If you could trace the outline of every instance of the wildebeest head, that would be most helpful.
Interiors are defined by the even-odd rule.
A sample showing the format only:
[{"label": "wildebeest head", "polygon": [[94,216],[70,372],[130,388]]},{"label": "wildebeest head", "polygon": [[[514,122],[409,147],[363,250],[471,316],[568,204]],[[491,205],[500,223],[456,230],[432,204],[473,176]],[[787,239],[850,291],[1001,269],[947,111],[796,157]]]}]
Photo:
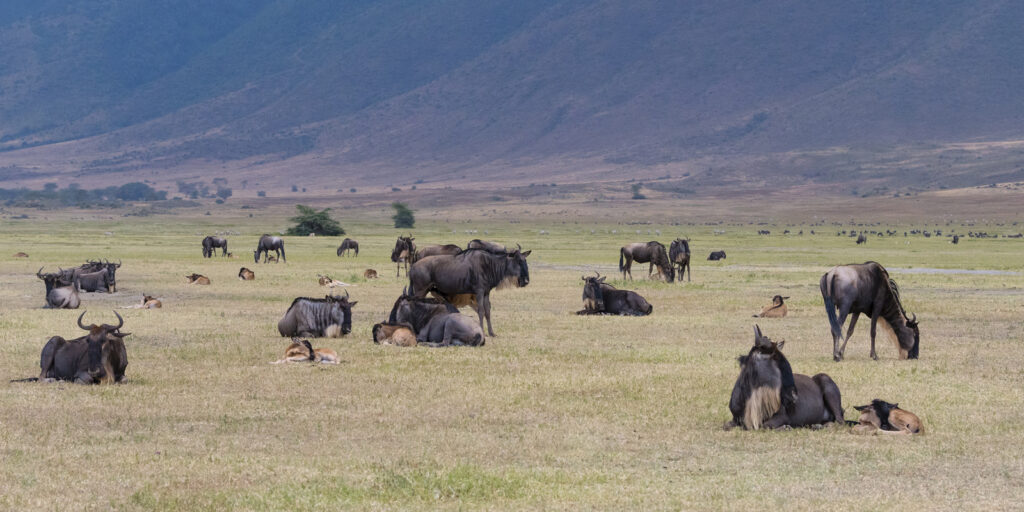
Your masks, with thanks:
[{"label": "wildebeest head", "polygon": [[436,298],[417,298],[409,294],[407,289],[403,289],[402,295],[398,297],[389,315],[388,324],[406,323],[414,327],[414,331],[417,331],[428,323],[435,314],[444,313],[458,313],[458,309],[449,302]]},{"label": "wildebeest head", "polygon": [[396,243],[391,256],[391,262],[410,261],[415,251],[414,237],[410,236],[406,237],[399,236],[396,241]]},{"label": "wildebeest head", "polygon": [[741,371],[734,388],[730,407],[733,411],[734,417],[748,429],[760,428],[761,423],[782,407],[792,411],[797,398],[795,382],[791,367],[781,350],[785,340],[776,343],[762,333],[758,325],[754,326],[754,343],[747,355],[738,357]]},{"label": "wildebeest head", "polygon": [[526,258],[531,254],[532,250],[521,252],[521,246],[517,245],[517,250],[505,253],[505,280],[499,287],[503,285],[510,285],[518,287],[526,287],[529,283],[529,270]]},{"label": "wildebeest head", "polygon": [[341,316],[341,334],[349,334],[351,331],[351,325],[352,317],[351,308],[356,305],[359,301],[349,301],[350,297],[347,289],[344,296],[330,295],[325,296],[325,301],[332,305],[331,310],[332,316],[336,318],[339,313]]},{"label": "wildebeest head", "polygon": [[913,359],[917,359],[919,356],[919,346],[920,334],[917,320],[916,319],[916,314],[912,314],[912,318],[906,318],[906,326],[914,332],[914,343],[912,347],[908,352],[908,358]]},{"label": "wildebeest head", "polygon": [[122,333],[118,330],[123,326],[124,320],[115,310],[114,313],[120,322],[116,326],[105,324],[98,325],[94,324],[87,326],[81,322],[87,311],[83,311],[77,320],[78,326],[89,333],[85,338],[87,344],[88,362],[88,372],[95,381],[103,381],[113,379],[113,370],[103,356],[105,347],[109,352],[108,345],[121,342],[122,339],[131,333]]},{"label": "wildebeest head", "polygon": [[63,272],[57,273],[50,273],[42,274],[41,272],[44,267],[40,267],[36,274],[39,279],[43,280],[48,295],[54,287],[64,286],[63,279]]},{"label": "wildebeest head", "polygon": [[585,282],[582,296],[585,309],[596,311],[603,311],[605,308],[604,299],[601,285],[605,282],[607,276],[603,277],[598,273],[593,277],[585,277],[580,278]]},{"label": "wildebeest head", "polygon": [[784,304],[784,300],[787,300],[791,297],[784,297],[780,295],[775,295],[772,300],[773,306],[777,306],[776,307],[780,306]]}]

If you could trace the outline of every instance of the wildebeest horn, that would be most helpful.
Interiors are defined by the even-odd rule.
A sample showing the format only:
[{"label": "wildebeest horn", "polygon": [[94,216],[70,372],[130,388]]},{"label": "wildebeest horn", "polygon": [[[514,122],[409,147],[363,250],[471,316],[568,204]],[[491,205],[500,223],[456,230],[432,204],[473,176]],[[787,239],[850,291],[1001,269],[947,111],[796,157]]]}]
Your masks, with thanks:
[{"label": "wildebeest horn", "polygon": [[345,293],[345,298],[348,299],[349,297],[349,293],[346,288]]},{"label": "wildebeest horn", "polygon": [[45,266],[41,267],[39,268],[41,269],[37,270],[37,277],[42,278],[41,271],[44,267]]},{"label": "wildebeest horn", "polygon": [[912,313],[912,318],[910,321],[910,323],[915,324],[917,323],[916,317],[916,313]]},{"label": "wildebeest horn", "polygon": [[118,330],[123,326],[124,322],[123,318],[115,311],[113,311],[115,315],[119,320],[119,324],[114,328],[114,330]]},{"label": "wildebeest horn", "polygon": [[78,318],[77,323],[79,327],[85,330],[89,331],[91,329],[90,328],[83,325],[82,323],[82,319],[86,313],[88,311],[86,310],[81,313],[81,314]]}]

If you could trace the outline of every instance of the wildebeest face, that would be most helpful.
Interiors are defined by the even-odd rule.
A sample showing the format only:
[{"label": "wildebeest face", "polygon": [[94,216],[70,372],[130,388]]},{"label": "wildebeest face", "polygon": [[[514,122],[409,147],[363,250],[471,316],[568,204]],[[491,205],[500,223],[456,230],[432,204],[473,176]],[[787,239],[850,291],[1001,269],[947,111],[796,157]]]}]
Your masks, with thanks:
[{"label": "wildebeest face", "polygon": [[514,277],[515,280],[513,284],[518,287],[526,287],[529,283],[529,271],[526,259],[532,251],[522,252],[518,249],[510,253],[506,254],[506,271],[505,276]]},{"label": "wildebeest face", "polygon": [[118,341],[131,333],[122,333],[118,330],[123,326],[123,318],[115,311],[119,324],[115,326],[107,324],[86,326],[81,322],[86,312],[84,310],[78,319],[79,327],[89,332],[86,338],[88,361],[88,366],[87,370],[90,376],[96,381],[113,379],[112,370],[105,365],[104,350],[110,343]]},{"label": "wildebeest face", "polygon": [[398,237],[390,259],[394,262],[411,259],[412,254],[412,250],[414,237]]},{"label": "wildebeest face", "polygon": [[341,330],[342,334],[349,334],[351,331],[351,308],[359,302],[355,301],[350,302],[347,290],[345,296],[339,296],[327,295],[326,298],[331,305],[331,309],[330,314],[333,321],[341,326]]},{"label": "wildebeest face", "polygon": [[254,263],[259,263],[259,258],[260,252],[258,249],[253,251],[254,253]]}]

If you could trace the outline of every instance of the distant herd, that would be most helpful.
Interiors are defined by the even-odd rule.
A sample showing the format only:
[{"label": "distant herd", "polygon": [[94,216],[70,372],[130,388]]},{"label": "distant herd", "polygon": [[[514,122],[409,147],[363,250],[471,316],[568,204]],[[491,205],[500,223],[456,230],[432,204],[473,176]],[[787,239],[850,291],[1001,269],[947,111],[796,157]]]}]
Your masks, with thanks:
[{"label": "distant herd", "polygon": [[[484,346],[486,321],[487,336],[495,336],[491,323],[491,291],[508,287],[524,288],[531,283],[527,258],[532,252],[475,238],[464,248],[453,244],[417,247],[413,235],[398,237],[390,256],[399,277],[404,268],[409,283],[395,302],[387,319],[372,326],[373,343],[409,347]],[[773,342],[755,325],[753,348],[739,359],[740,371],[728,406],[733,418],[725,426],[748,429],[814,426],[844,422],[840,389],[826,373],[810,376],[794,373],[781,350],[785,341]],[[871,262],[833,267],[820,278],[820,288],[832,334],[834,361],[841,361],[860,314],[870,317],[871,358],[878,359],[875,347],[876,328],[879,324],[897,340],[901,359],[917,359],[921,342],[916,315],[908,316],[901,301],[899,288],[880,264]],[[77,323],[88,335],[68,340],[54,335],[42,349],[40,377],[18,381],[68,380],[80,383],[121,382],[128,363],[120,314],[117,324],[83,325],[84,311]],[[353,302],[347,290],[343,296],[327,295],[323,298],[300,297],[293,300],[278,324],[278,333],[292,341],[278,363],[299,362],[339,363],[338,354],[327,348],[314,348],[306,338],[340,337],[351,333]],[[41,267],[35,275],[45,283],[47,308],[77,309],[81,304],[80,292],[116,292],[116,272],[122,263],[91,260],[80,266],[44,274]],[[632,280],[632,262],[649,264],[648,275],[672,283],[677,279],[690,281],[690,238],[675,238],[668,249],[658,241],[631,243],[620,247],[618,268],[624,280]],[[608,277],[598,274],[583,277],[583,308],[576,315],[650,316],[655,308],[636,291],[619,289],[605,282]],[[856,409],[861,415],[853,430],[857,433],[922,433],[920,419],[894,404],[877,399]],[[254,263],[287,262],[283,238],[263,234],[254,251]],[[227,239],[209,235],[202,240],[202,257],[212,258],[220,248],[222,257],[230,257]],[[787,315],[786,297],[777,295],[753,317],[782,318]],[[359,256],[359,243],[347,237],[336,250],[337,256]],[[126,307],[141,309],[162,308],[161,300],[145,295],[140,304]],[[193,272],[185,277],[188,284],[211,285],[210,278]],[[326,275],[318,275],[318,284],[331,288],[349,286]],[[255,272],[242,266],[237,277],[243,281],[255,281]],[[475,319],[459,313],[459,308],[469,306],[478,313]],[[725,260],[725,251],[713,251],[707,260]],[[378,278],[376,270],[366,269],[364,279]],[[851,319],[845,337],[841,334],[848,315]]]}]

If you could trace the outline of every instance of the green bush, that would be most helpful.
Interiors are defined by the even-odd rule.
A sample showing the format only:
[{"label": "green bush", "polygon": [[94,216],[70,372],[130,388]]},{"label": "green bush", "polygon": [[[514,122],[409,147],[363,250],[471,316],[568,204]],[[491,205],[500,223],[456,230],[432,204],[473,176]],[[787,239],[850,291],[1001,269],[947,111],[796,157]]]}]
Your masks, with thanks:
[{"label": "green bush", "polygon": [[391,205],[395,211],[395,215],[392,216],[395,228],[413,228],[414,226],[415,220],[413,211],[405,204],[400,202],[396,202]]},{"label": "green bush", "polygon": [[344,235],[345,231],[338,222],[329,217],[330,208],[326,208],[320,211],[318,211],[314,208],[303,205],[296,205],[299,214],[289,220],[297,224],[286,231],[286,235],[299,236],[307,236],[311,233],[320,236],[335,236]]}]

